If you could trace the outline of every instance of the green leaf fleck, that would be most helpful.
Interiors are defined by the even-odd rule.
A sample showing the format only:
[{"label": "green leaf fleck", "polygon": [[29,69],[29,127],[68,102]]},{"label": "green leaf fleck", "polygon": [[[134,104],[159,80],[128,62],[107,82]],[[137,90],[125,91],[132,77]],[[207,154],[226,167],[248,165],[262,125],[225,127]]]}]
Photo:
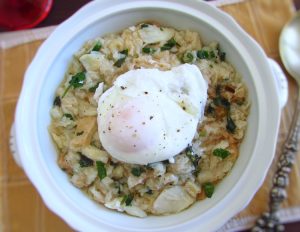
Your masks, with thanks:
[{"label": "green leaf fleck", "polygon": [[54,100],[53,105],[56,106],[60,107],[61,105],[61,98],[58,96],[56,96]]},{"label": "green leaf fleck", "polygon": [[208,183],[203,184],[204,194],[205,192],[206,197],[211,198],[214,192],[214,186],[213,184],[208,182]]},{"label": "green leaf fleck", "polygon": [[169,50],[172,49],[175,45],[179,45],[178,44],[175,40],[176,39],[172,38],[171,39],[166,42],[168,43],[166,43],[161,47],[161,51]]},{"label": "green leaf fleck", "polygon": [[229,133],[234,133],[236,128],[236,125],[233,120],[230,116],[229,114],[227,117],[227,122],[226,127],[227,131],[231,132]]},{"label": "green leaf fleck", "polygon": [[149,27],[149,24],[147,24],[144,23],[142,24],[141,25],[142,30],[144,28]]},{"label": "green leaf fleck", "polygon": [[97,42],[92,49],[92,51],[99,51],[101,49],[102,45],[100,41],[97,41]]},{"label": "green leaf fleck", "polygon": [[137,177],[141,175],[141,172],[142,174],[145,170],[140,167],[133,167],[131,171],[131,172],[134,176],[138,176]]},{"label": "green leaf fleck", "polygon": [[80,167],[88,167],[93,165],[94,163],[95,162],[91,159],[87,157],[81,153],[79,151],[80,159],[79,161]]},{"label": "green leaf fleck", "polygon": [[126,57],[125,57],[118,59],[114,64],[114,66],[119,67],[123,66],[122,65],[125,61]]},{"label": "green leaf fleck", "polygon": [[89,88],[89,92],[95,93],[95,92],[98,87],[100,83],[99,81],[97,84],[92,87]]},{"label": "green leaf fleck", "polygon": [[197,53],[197,57],[200,59],[208,59],[209,57],[209,55],[207,51],[205,50],[198,50]]},{"label": "green leaf fleck", "polygon": [[74,119],[72,115],[68,113],[66,113],[62,115],[65,116],[63,117],[69,118],[69,119],[74,121]]},{"label": "green leaf fleck", "polygon": [[133,199],[133,195],[129,194],[130,195],[124,195],[122,200],[121,203],[122,204],[124,204],[124,202],[126,206],[131,206],[132,201]]},{"label": "green leaf fleck", "polygon": [[100,180],[104,179],[107,175],[106,168],[104,163],[100,161],[96,161],[96,163],[99,179],[100,177]]},{"label": "green leaf fleck", "polygon": [[230,155],[230,152],[228,150],[220,148],[217,148],[213,150],[213,155],[221,158],[224,159]]},{"label": "green leaf fleck", "polygon": [[153,54],[156,50],[156,49],[149,47],[145,47],[142,49],[143,53],[149,54]]},{"label": "green leaf fleck", "polygon": [[62,96],[62,98],[63,98],[71,87],[76,88],[82,87],[84,84],[86,78],[85,73],[86,72],[80,72],[72,76],[71,80],[69,81],[69,85],[65,91],[64,92]]}]

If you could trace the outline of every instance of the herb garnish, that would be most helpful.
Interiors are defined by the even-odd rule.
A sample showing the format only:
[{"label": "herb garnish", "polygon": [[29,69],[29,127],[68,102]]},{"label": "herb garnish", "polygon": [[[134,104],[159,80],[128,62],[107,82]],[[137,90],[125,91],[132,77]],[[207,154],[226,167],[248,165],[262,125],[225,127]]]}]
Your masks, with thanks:
[{"label": "herb garnish", "polygon": [[124,195],[122,200],[121,203],[122,204],[124,204],[124,202],[126,206],[131,206],[132,201],[133,199],[133,195],[129,194],[130,195]]},{"label": "herb garnish", "polygon": [[209,55],[207,51],[205,50],[198,50],[197,53],[197,57],[200,59],[208,59]]},{"label": "herb garnish", "polygon": [[196,154],[195,155],[191,145],[188,145],[188,146],[185,151],[186,152],[186,156],[190,159],[191,162],[194,166],[195,167],[197,168],[198,167],[198,163],[201,157]]},{"label": "herb garnish", "polygon": [[106,168],[103,162],[99,161],[96,161],[97,170],[98,172],[98,176],[100,179],[100,180],[104,179],[107,175]]},{"label": "herb garnish", "polygon": [[65,116],[63,117],[69,118],[69,119],[74,121],[74,119],[72,115],[68,113],[66,113],[62,115]]},{"label": "herb garnish", "polygon": [[95,92],[98,87],[100,83],[99,81],[97,84],[92,87],[89,88],[89,92],[95,93]]},{"label": "herb garnish", "polygon": [[92,49],[92,51],[99,51],[101,49],[102,45],[99,40],[98,42],[97,40],[97,42]]},{"label": "herb garnish", "polygon": [[214,104],[217,106],[223,106],[224,108],[229,110],[230,108],[230,102],[225,98],[221,96],[217,96],[217,97],[213,99]]},{"label": "herb garnish", "polygon": [[61,100],[59,96],[56,96],[54,100],[53,105],[56,106],[60,107],[61,105]]},{"label": "herb garnish", "polygon": [[202,48],[202,50],[198,50],[197,53],[197,57],[200,59],[213,59],[215,58],[215,54],[214,51],[210,50],[212,51],[203,50]]},{"label": "herb garnish", "polygon": [[231,132],[229,133],[234,133],[236,128],[236,125],[233,120],[230,116],[229,113],[227,117],[227,122],[226,127],[227,131]]},{"label": "herb garnish", "polygon": [[94,163],[95,162],[91,159],[87,157],[80,152],[79,151],[80,159],[79,161],[80,167],[88,167],[93,165]]},{"label": "herb garnish", "polygon": [[210,104],[206,107],[205,114],[205,115],[212,114],[216,113],[215,112],[215,108]]},{"label": "herb garnish", "polygon": [[226,53],[221,51],[219,44],[217,48],[218,55],[221,61],[225,61],[226,55]]},{"label": "herb garnish", "polygon": [[144,24],[146,23],[142,24],[141,23],[141,28],[145,28],[149,26],[149,24]]},{"label": "herb garnish", "polygon": [[125,49],[125,50],[118,52],[121,54],[125,55],[125,56],[117,60],[114,64],[114,66],[119,67],[121,67],[124,62],[125,62],[126,58],[128,55],[128,49]]},{"label": "herb garnish", "polygon": [[176,39],[172,38],[171,39],[166,42],[168,43],[166,43],[161,47],[161,51],[169,50],[173,48],[175,45],[180,45],[174,40]]},{"label": "herb garnish", "polygon": [[153,54],[156,50],[156,49],[149,47],[145,47],[142,49],[143,53],[149,54]]},{"label": "herb garnish", "polygon": [[133,167],[131,171],[131,173],[135,176],[139,177],[141,174],[142,173],[146,171],[140,167]]},{"label": "herb garnish", "polygon": [[85,131],[81,131],[77,133],[76,132],[76,136],[79,136],[83,134],[84,132]]},{"label": "herb garnish", "polygon": [[72,76],[71,80],[69,81],[69,85],[65,91],[64,92],[62,96],[62,98],[64,97],[71,87],[76,88],[82,87],[84,84],[85,78],[86,80],[85,72],[80,72]]},{"label": "herb garnish", "polygon": [[211,198],[214,192],[214,186],[213,184],[208,182],[208,183],[203,184],[204,194],[205,192],[206,197]]},{"label": "herb garnish", "polygon": [[188,52],[184,53],[184,54],[182,58],[182,62],[185,63],[192,63],[194,59],[194,57],[192,53]]},{"label": "herb garnish", "polygon": [[153,190],[149,189],[149,191],[148,189],[146,193],[150,195],[153,194]]},{"label": "herb garnish", "polygon": [[224,52],[219,52],[219,56],[221,61],[225,61],[226,57],[226,53]]},{"label": "herb garnish", "polygon": [[228,150],[220,148],[217,148],[213,150],[213,155],[221,158],[224,159],[230,155],[231,154]]}]

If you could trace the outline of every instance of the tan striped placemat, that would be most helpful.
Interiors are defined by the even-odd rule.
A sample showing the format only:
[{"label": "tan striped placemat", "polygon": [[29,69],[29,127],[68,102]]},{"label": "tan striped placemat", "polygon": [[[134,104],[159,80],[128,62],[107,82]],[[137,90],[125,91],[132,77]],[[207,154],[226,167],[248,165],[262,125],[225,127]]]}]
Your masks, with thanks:
[{"label": "tan striped placemat", "polygon": [[[15,163],[10,153],[8,141],[10,128],[13,121],[15,106],[21,88],[24,72],[42,41],[53,29],[53,27],[31,30],[14,34],[8,33],[0,34],[0,161],[0,231],[34,231],[38,232],[45,231],[71,231],[70,227],[46,208],[37,192],[31,184],[22,170]],[[232,4],[220,7],[234,17],[237,21],[255,40],[259,42],[269,56],[280,63],[278,51],[278,39],[280,31],[285,22],[290,18],[294,11],[292,0],[249,0],[242,2],[239,0],[233,0],[241,3]],[[258,192],[247,208],[234,218],[229,221],[220,231],[235,231],[241,229],[249,228],[253,223],[256,217],[266,209],[269,190],[272,180],[275,163],[270,170],[263,186]],[[288,192],[289,197],[284,203],[284,207],[280,213],[283,220],[287,221],[300,220],[300,155],[292,173]],[[290,91],[288,103],[283,111],[281,123],[281,128],[278,141],[277,158],[282,143],[286,135],[292,116],[296,93],[296,84],[289,77],[289,91]]]}]

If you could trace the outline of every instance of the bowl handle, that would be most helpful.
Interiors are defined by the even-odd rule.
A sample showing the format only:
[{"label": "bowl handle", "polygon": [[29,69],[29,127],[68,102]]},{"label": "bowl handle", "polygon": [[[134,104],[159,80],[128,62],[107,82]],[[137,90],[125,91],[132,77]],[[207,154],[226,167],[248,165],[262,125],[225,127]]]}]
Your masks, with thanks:
[{"label": "bowl handle", "polygon": [[268,60],[275,78],[276,83],[276,87],[278,94],[279,101],[281,109],[286,105],[288,98],[288,84],[286,76],[283,71],[282,69],[276,61],[270,58]]},{"label": "bowl handle", "polygon": [[11,127],[10,133],[9,144],[10,149],[11,153],[12,154],[14,159],[18,166],[22,168],[22,165],[20,157],[18,151],[16,141],[16,135],[15,128],[15,124],[13,123]]}]

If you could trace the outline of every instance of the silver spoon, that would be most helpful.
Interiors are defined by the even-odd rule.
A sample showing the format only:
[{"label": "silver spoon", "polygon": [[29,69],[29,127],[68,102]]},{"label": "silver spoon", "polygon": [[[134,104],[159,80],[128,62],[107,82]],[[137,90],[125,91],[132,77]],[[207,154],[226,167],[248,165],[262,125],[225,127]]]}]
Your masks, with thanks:
[{"label": "silver spoon", "polygon": [[300,11],[284,27],[280,35],[279,44],[280,55],[283,63],[286,69],[292,77],[296,80],[298,87],[298,95],[292,122],[289,131],[288,137],[283,146],[281,156],[280,154],[276,172],[273,178],[273,186],[272,186],[269,198],[269,211],[262,214],[262,216],[256,221],[256,225],[252,228],[252,232],[273,231],[284,231],[284,227],[280,222],[278,215],[278,211],[282,202],[286,199],[287,195],[286,188],[289,182],[289,174],[293,165],[298,148],[298,137],[300,130],[300,53]]}]

